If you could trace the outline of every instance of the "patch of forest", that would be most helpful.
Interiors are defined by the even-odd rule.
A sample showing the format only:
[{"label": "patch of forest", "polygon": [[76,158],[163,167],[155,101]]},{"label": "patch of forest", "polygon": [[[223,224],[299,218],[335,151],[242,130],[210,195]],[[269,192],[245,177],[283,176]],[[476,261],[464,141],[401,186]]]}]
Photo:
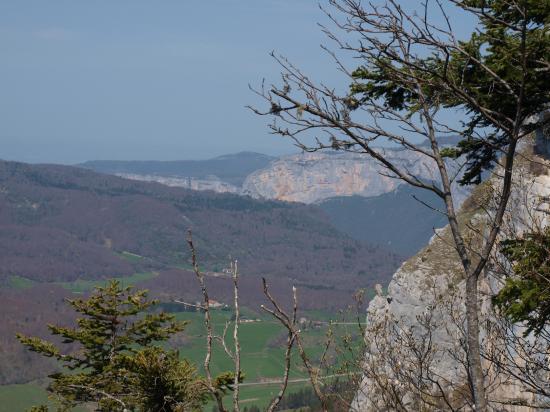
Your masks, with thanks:
[{"label": "patch of forest", "polygon": [[131,181],[74,167],[0,162],[0,308],[3,314],[0,320],[0,384],[25,382],[42,377],[51,370],[52,364],[25,350],[14,338],[16,331],[35,336],[47,336],[46,323],[69,321],[74,316],[62,301],[76,293],[84,293],[109,278],[119,278],[127,283],[138,283],[165,304],[180,299],[196,302],[200,293],[193,273],[189,272],[189,253],[186,243],[187,230],[192,228],[201,264],[208,273],[207,280],[213,298],[224,303],[231,303],[231,287],[225,273],[230,257],[238,259],[241,273],[242,306],[257,309],[263,302],[260,277],[267,276],[273,293],[285,304],[289,303],[292,284],[298,285],[301,309],[306,310],[334,310],[347,306],[355,289],[387,282],[400,261],[400,257],[380,247],[351,239],[331,226],[325,214],[318,207],[272,201],[263,201],[235,195],[198,192],[151,183]]}]

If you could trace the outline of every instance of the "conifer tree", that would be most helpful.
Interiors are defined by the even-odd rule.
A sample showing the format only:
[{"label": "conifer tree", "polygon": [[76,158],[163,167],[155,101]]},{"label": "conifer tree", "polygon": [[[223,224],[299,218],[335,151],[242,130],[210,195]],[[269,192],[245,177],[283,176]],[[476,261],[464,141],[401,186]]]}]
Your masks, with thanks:
[{"label": "conifer tree", "polygon": [[500,243],[501,251],[512,265],[513,275],[506,279],[505,285],[493,299],[493,303],[508,317],[514,322],[526,324],[526,335],[532,332],[536,335],[542,332],[550,321],[550,227],[540,232],[528,233],[521,237],[514,239],[508,239]]},{"label": "conifer tree", "polygon": [[62,370],[49,376],[53,380],[47,389],[60,404],[59,410],[67,410],[79,404],[94,403],[97,411],[184,411],[198,410],[208,399],[207,388],[193,366],[185,361],[181,361],[177,352],[165,350],[155,344],[165,341],[184,329],[184,323],[176,321],[173,315],[162,312],[155,313],[149,310],[156,302],[147,298],[147,291],[133,291],[131,287],[123,288],[119,281],[110,281],[106,286],[97,288],[88,299],[67,300],[80,316],[76,321],[76,327],[48,326],[52,334],[61,338],[63,344],[71,344],[71,350],[63,349],[48,341],[18,334],[18,339],[32,351],[57,359],[62,364]]}]

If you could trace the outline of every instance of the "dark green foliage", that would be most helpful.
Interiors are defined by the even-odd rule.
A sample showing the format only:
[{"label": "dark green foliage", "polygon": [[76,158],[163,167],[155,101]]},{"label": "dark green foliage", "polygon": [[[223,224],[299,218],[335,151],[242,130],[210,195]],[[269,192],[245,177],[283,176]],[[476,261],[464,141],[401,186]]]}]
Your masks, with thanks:
[{"label": "dark green foliage", "polygon": [[174,321],[174,316],[163,312],[155,313],[147,310],[157,302],[147,299],[147,291],[134,291],[130,288],[122,288],[118,281],[112,281],[105,287],[100,287],[87,299],[68,300],[69,304],[82,316],[76,320],[75,328],[47,325],[52,334],[61,337],[64,344],[70,344],[71,348],[64,351],[52,343],[38,338],[28,337],[18,334],[18,339],[32,351],[57,359],[63,365],[63,370],[50,376],[52,381],[47,390],[60,402],[62,410],[84,403],[91,402],[97,405],[97,411],[139,410],[144,411],[167,411],[196,410],[207,401],[207,389],[202,379],[198,377],[194,368],[185,361],[180,361],[177,352],[166,351],[151,345],[167,340],[174,334],[183,330],[184,323]]},{"label": "dark green foliage", "polygon": [[[235,381],[235,372],[223,372],[217,376],[214,380],[214,387],[218,390],[224,395],[233,390],[233,388]],[[240,370],[238,382],[241,383],[244,381],[245,374]]]},{"label": "dark green foliage", "polygon": [[[321,403],[311,387],[306,387],[294,392],[286,393],[279,405],[277,410],[281,411],[290,410],[298,412],[319,412],[323,410]],[[336,380],[323,388],[323,393],[327,401],[327,410],[336,412],[349,409],[349,405],[355,393],[354,386],[348,382],[344,382]]]},{"label": "dark green foliage", "polygon": [[542,233],[529,233],[522,238],[503,241],[501,245],[501,252],[508,258],[512,265],[514,275],[506,279],[505,285],[493,299],[493,303],[508,317],[514,322],[521,322],[527,325],[526,335],[532,332],[536,334],[540,333],[550,319],[550,227]]},{"label": "dark green foliage", "polygon": [[122,366],[130,372],[131,379],[130,384],[140,410],[147,411],[188,411],[200,409],[208,399],[205,382],[197,377],[195,368],[186,361],[180,361],[178,353],[174,351],[167,352],[157,347],[149,347],[131,356],[124,356],[121,362]]},{"label": "dark green foliage", "polygon": [[312,389],[308,387],[309,388],[303,388],[296,392],[292,392],[285,395],[279,405],[279,410],[292,410],[304,407],[308,407],[313,409],[320,407],[320,402]]},{"label": "dark green foliage", "polygon": [[455,159],[459,157],[461,153],[459,149],[457,148],[449,147],[445,147],[440,150],[442,157],[445,157]]},{"label": "dark green foliage", "polygon": [[[463,125],[462,139],[455,150],[446,150],[443,155],[453,157],[464,154],[468,163],[461,184],[476,184],[480,182],[483,171],[491,169],[501,150],[505,149],[518,131],[516,126],[521,124],[526,133],[541,125],[533,122],[528,125],[524,121],[543,110],[550,101],[548,90],[550,75],[547,64],[550,59],[550,39],[548,27],[550,20],[550,0],[518,0],[513,7],[507,0],[464,0],[461,5],[475,11],[479,18],[479,31],[474,32],[469,40],[460,42],[458,48],[453,48],[449,56],[442,53],[416,60],[414,77],[420,79],[423,94],[436,106],[440,104],[447,108],[464,110],[469,117]],[[352,73],[356,81],[351,87],[348,107],[351,111],[372,100],[381,100],[388,108],[406,112],[411,115],[418,113],[420,97],[416,91],[410,75],[404,75],[407,69],[396,59],[373,59],[369,66],[359,68]]]},{"label": "dark green foliage", "polygon": [[41,406],[34,406],[29,409],[28,412],[48,412],[48,407],[44,405],[39,405]]}]

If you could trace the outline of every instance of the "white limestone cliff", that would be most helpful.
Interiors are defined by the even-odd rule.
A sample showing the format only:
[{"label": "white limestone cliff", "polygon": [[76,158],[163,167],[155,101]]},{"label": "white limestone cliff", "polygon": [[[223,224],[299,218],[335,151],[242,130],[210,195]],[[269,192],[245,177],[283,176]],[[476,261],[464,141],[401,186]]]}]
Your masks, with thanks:
[{"label": "white limestone cliff", "polygon": [[[402,357],[400,361],[406,364],[411,353],[398,344],[401,334],[414,337],[420,341],[430,338],[434,348],[429,360],[431,371],[444,385],[452,402],[453,395],[452,390],[467,385],[466,376],[457,359],[462,350],[459,329],[463,324],[464,305],[462,292],[464,288],[463,272],[453,245],[449,228],[439,229],[424,249],[404,263],[394,275],[389,285],[386,296],[376,296],[369,304],[367,317],[365,370],[372,371],[375,367],[386,383],[406,392],[395,375],[395,365],[389,365],[390,359]],[[519,159],[514,178],[514,186],[501,238],[519,235],[532,226],[544,227],[548,224],[550,191],[549,161],[535,156],[535,164]],[[482,231],[489,217],[478,205],[483,204],[491,211],[492,188],[498,187],[496,178],[493,178],[476,189],[466,201],[460,213],[461,224],[464,228],[469,225]],[[355,412],[363,412],[393,410],[381,397],[380,382],[370,371],[364,377],[354,400],[351,410]],[[501,286],[501,278],[496,271],[487,270],[481,281],[481,325],[488,324],[493,313],[490,298]],[[516,400],[533,400],[532,395],[523,393],[513,380],[502,381],[496,378],[490,389],[491,398],[505,401]],[[500,406],[494,410],[517,411],[525,412],[535,410],[524,406]],[[403,396],[405,410],[416,410],[415,396]],[[493,345],[487,330],[482,330],[485,345]],[[424,326],[428,318],[432,329],[428,335]],[[475,245],[476,233],[466,234]],[[444,405],[432,410],[448,410]],[[456,410],[471,410],[466,407]]]},{"label": "white limestone cliff", "polygon": [[[317,152],[285,156],[271,162],[268,167],[254,172],[247,177],[243,185],[243,193],[248,194],[254,197],[306,203],[315,203],[332,197],[356,195],[366,197],[376,196],[394,191],[403,182],[388,175],[387,170],[368,155],[343,152]],[[430,159],[416,152],[394,149],[385,149],[385,155],[402,170],[405,170],[421,179],[439,181],[435,166]],[[457,200],[461,202],[468,194],[469,190],[454,183]]]}]

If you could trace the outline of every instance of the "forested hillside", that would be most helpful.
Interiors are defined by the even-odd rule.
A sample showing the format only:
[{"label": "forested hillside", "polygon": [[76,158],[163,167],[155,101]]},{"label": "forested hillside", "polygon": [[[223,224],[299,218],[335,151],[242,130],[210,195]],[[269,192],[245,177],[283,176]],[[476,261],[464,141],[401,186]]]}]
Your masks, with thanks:
[{"label": "forested hillside", "polygon": [[447,223],[445,216],[433,209],[442,210],[443,202],[435,195],[426,191],[407,186],[400,186],[394,191],[377,196],[367,198],[358,196],[332,198],[320,203],[319,207],[326,212],[335,226],[340,230],[357,239],[389,248],[409,257],[425,246],[434,233],[434,229],[444,227]]},{"label": "forested hillside", "polygon": [[[34,166],[3,161],[0,165],[0,223],[3,227],[0,270],[0,278],[17,275],[40,281],[73,280],[79,278],[93,279],[130,273],[145,266],[162,267],[184,263],[188,254],[184,243],[187,229],[193,229],[205,266],[222,268],[229,256],[238,257],[246,274],[272,274],[302,278],[332,275],[364,275],[373,280],[384,281],[400,259],[381,248],[355,241],[335,230],[317,208],[271,201],[261,201],[239,196],[190,191],[178,188],[170,188],[157,184],[132,181],[67,166]],[[132,263],[116,254],[130,252],[145,258]]]},{"label": "forested hillside", "polygon": [[[231,291],[222,272],[228,266],[230,257],[239,260],[243,305],[257,310],[263,301],[260,276],[267,276],[275,294],[285,302],[290,296],[291,284],[306,292],[300,294],[302,309],[335,309],[350,304],[352,293],[358,288],[386,282],[401,261],[400,257],[382,248],[351,239],[330,225],[325,214],[318,207],[274,201],[263,201],[241,196],[172,188],[159,184],[127,180],[74,167],[0,162],[0,309],[4,315],[0,323],[0,361],[6,366],[0,375],[0,383],[19,382],[44,376],[50,365],[29,353],[15,341],[14,335],[17,331],[40,336],[47,334],[45,324],[71,317],[62,306],[63,298],[74,292],[85,293],[108,278],[117,277],[132,283],[139,282],[165,303],[179,297],[195,302],[200,291],[189,268],[189,253],[186,242],[187,230],[192,229],[201,265],[209,274],[208,282],[213,299],[229,303]],[[31,361],[33,368],[25,367]]]}]

